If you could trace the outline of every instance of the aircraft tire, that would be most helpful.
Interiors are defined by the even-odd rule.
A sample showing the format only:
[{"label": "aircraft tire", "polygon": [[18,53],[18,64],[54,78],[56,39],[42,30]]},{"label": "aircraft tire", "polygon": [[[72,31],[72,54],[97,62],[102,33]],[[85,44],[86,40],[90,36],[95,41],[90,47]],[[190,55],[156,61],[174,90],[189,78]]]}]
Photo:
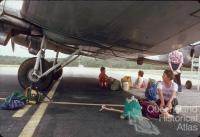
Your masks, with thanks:
[{"label": "aircraft tire", "polygon": [[[34,80],[34,79],[31,74],[33,73],[34,66],[35,64],[36,58],[34,57],[35,58],[31,58],[24,61],[20,66],[18,72],[18,80],[22,88],[25,89],[31,86],[31,82],[32,84],[32,88],[36,90],[43,91],[47,90],[52,83],[53,79],[52,78],[52,73],[51,73],[46,76],[42,78],[38,81]],[[50,63],[44,59],[42,59],[42,63],[43,69],[42,67],[43,72],[44,72],[51,67]]]},{"label": "aircraft tire", "polygon": [[189,80],[187,80],[185,84],[186,89],[191,89],[192,87],[192,82]]}]

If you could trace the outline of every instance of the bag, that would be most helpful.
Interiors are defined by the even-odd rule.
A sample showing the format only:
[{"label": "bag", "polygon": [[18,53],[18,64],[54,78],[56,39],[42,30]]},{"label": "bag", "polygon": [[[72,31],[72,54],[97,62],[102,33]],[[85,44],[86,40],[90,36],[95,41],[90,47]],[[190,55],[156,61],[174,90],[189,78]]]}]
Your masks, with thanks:
[{"label": "bag", "polygon": [[132,81],[131,76],[125,76],[121,79],[121,83],[126,82],[128,82],[129,88],[133,87],[132,86]]},{"label": "bag", "polygon": [[13,110],[21,108],[25,106],[24,102],[19,100],[11,100],[11,101],[6,107],[11,110]]},{"label": "bag", "polygon": [[149,80],[148,85],[145,91],[145,96],[148,100],[152,101],[156,101],[158,99],[156,98],[157,92],[157,85],[155,81],[156,80],[150,79]]},{"label": "bag", "polygon": [[17,109],[24,107],[27,99],[21,92],[16,91],[14,92],[9,96],[6,98],[4,102],[1,106],[2,109],[14,110]]},{"label": "bag", "polygon": [[121,89],[121,84],[119,80],[115,79],[113,79],[111,83],[111,89],[112,91],[116,91]]},{"label": "bag", "polygon": [[146,101],[148,100],[141,102],[142,110],[143,117],[144,116],[148,118],[159,118],[160,111],[159,110],[159,106],[153,101],[154,102],[150,101]]},{"label": "bag", "polygon": [[128,82],[122,82],[122,87],[123,91],[127,91],[125,92],[129,91],[130,88]]},{"label": "bag", "polygon": [[142,116],[141,107],[137,99],[133,99],[133,100],[126,99],[125,105],[124,106],[124,110],[122,114],[122,115],[124,118],[133,119],[141,118]]}]

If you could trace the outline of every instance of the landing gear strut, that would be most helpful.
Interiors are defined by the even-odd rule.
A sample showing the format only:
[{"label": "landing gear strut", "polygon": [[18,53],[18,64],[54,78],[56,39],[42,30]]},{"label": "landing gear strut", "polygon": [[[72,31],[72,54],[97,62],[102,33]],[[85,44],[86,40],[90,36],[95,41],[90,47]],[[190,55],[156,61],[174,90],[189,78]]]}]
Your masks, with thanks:
[{"label": "landing gear strut", "polygon": [[26,89],[26,88],[31,86],[32,84],[32,88],[41,91],[48,90],[49,86],[52,84],[53,80],[56,80],[61,77],[63,71],[62,68],[70,63],[79,57],[79,55],[75,56],[77,54],[83,49],[80,48],[78,49],[64,60],[63,62],[59,63],[57,63],[58,53],[59,52],[57,52],[55,60],[52,67],[52,63],[51,63],[44,59],[46,47],[45,43],[46,41],[46,39],[44,35],[41,44],[41,48],[39,52],[37,53],[37,57],[31,58],[24,61],[21,65],[18,71],[18,78],[19,82],[22,87],[22,88]]},{"label": "landing gear strut", "polygon": [[[54,80],[58,80],[62,75],[63,73],[63,69],[61,68],[57,68],[59,69],[55,69],[53,72],[53,78]],[[53,63],[53,66],[59,63],[57,61],[59,52],[57,52],[56,55],[56,57]]]}]

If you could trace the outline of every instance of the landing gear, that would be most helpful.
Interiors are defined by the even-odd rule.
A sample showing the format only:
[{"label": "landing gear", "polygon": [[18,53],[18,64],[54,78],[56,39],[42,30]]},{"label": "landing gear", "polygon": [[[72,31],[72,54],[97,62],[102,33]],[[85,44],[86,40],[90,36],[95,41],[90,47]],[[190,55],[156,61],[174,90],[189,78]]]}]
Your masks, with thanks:
[{"label": "landing gear", "polygon": [[[58,68],[54,70],[53,73],[53,80],[57,80],[62,76],[63,72],[63,68]],[[54,62],[50,62],[51,66],[54,66]]]},{"label": "landing gear", "polygon": [[38,91],[43,91],[48,90],[48,89],[51,85],[53,81],[59,79],[62,75],[63,71],[63,67],[67,65],[79,57],[79,55],[77,55],[82,49],[80,48],[75,51],[62,62],[60,63],[57,62],[58,54],[60,52],[57,52],[56,57],[54,62],[52,63],[49,62],[44,59],[45,56],[46,44],[45,45],[46,39],[44,35],[41,44],[41,48],[39,52],[37,53],[37,57],[31,58],[23,62],[20,67],[18,71],[18,79],[21,86],[25,89],[29,87]]},{"label": "landing gear", "polygon": [[[35,62],[36,62],[36,58],[32,58],[25,60],[20,66],[20,67],[18,71],[18,80],[22,88],[26,89],[27,88],[31,86],[32,83],[32,88],[35,89],[42,91],[46,90],[51,84],[53,80],[52,77],[53,76],[51,72],[49,75],[48,75],[44,77],[39,80],[36,77],[35,78],[33,74]],[[41,59],[42,65],[42,73],[49,69],[51,67],[50,63],[45,60],[46,59]]]},{"label": "landing gear", "polygon": [[63,73],[63,69],[61,68],[56,70],[55,70],[53,74],[53,78],[54,80],[58,80],[62,75]]},{"label": "landing gear", "polygon": [[[53,78],[54,80],[58,80],[62,75],[63,73],[63,69],[61,67],[56,69],[53,71]],[[57,59],[58,61],[58,56],[59,52],[57,52],[56,55],[56,57],[53,63],[52,62],[53,66],[59,63],[58,62]]]}]

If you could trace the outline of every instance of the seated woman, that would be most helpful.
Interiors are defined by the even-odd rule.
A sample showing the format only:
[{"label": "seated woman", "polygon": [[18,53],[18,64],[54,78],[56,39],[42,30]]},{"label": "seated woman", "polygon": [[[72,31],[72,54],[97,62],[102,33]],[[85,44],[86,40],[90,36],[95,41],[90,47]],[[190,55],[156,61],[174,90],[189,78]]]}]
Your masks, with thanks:
[{"label": "seated woman", "polygon": [[[174,75],[172,71],[170,70],[165,70],[162,77],[163,81],[159,83],[157,87],[157,91],[159,96],[159,101],[158,99],[157,103],[160,107],[160,109],[164,112],[169,116],[171,116],[167,113],[165,112],[170,112],[175,113],[173,112],[175,107],[178,103],[177,99],[176,98],[176,93],[178,90],[178,85],[173,81]],[[161,112],[162,114],[162,111]]]},{"label": "seated woman", "polygon": [[143,78],[144,72],[140,70],[138,72],[138,76],[134,84],[133,83],[133,88],[138,88],[136,89],[142,88],[146,88],[145,83]]},{"label": "seated woman", "polygon": [[106,72],[105,67],[101,67],[100,70],[99,79],[99,83],[102,88],[107,88],[108,87],[109,79],[109,78],[106,74]]}]

